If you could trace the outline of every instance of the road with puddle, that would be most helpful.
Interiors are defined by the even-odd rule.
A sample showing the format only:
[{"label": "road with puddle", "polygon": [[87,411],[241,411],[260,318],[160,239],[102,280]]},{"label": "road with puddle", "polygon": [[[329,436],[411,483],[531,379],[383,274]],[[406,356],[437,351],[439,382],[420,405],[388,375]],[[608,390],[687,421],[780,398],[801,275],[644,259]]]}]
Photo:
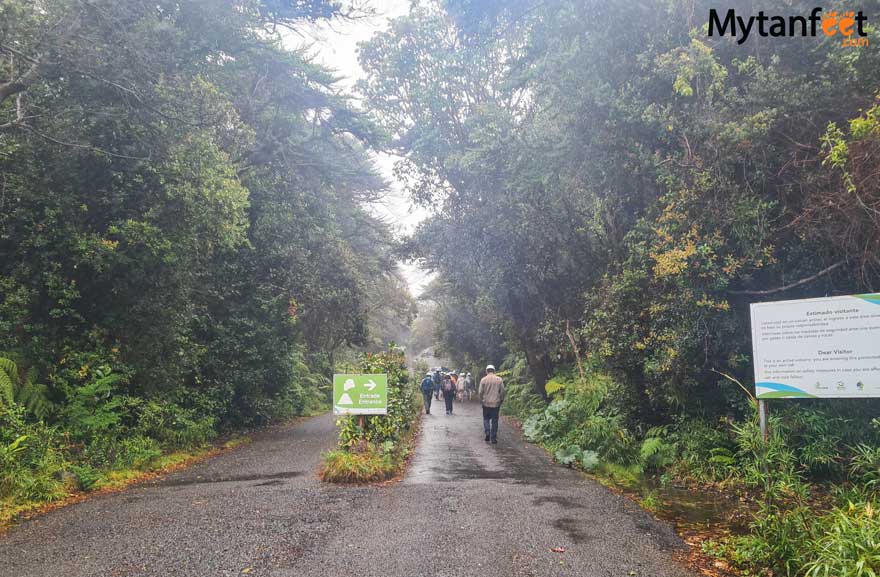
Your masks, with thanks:
[{"label": "road with puddle", "polygon": [[479,405],[461,402],[452,415],[424,415],[421,436],[407,475],[400,483],[381,487],[340,487],[323,484],[315,477],[322,452],[332,447],[336,438],[332,415],[311,418],[291,428],[268,431],[252,443],[158,480],[92,499],[27,520],[0,537],[0,574],[19,577],[150,576],[216,576],[261,575],[276,577],[344,576],[361,577],[472,576],[685,577],[693,574],[673,560],[674,551],[684,546],[668,525],[656,521],[630,501],[616,495],[578,473],[553,464],[544,451],[525,442],[519,433],[502,420],[498,446],[484,443]]}]

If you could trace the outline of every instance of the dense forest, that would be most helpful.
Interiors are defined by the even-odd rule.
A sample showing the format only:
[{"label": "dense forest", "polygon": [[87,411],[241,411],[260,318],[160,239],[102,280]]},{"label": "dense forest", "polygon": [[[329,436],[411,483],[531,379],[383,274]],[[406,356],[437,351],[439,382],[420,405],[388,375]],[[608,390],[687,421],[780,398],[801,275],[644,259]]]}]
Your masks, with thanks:
[{"label": "dense forest", "polygon": [[374,347],[412,319],[413,303],[398,272],[390,229],[367,209],[387,189],[365,151],[380,144],[381,132],[342,92],[333,73],[314,64],[308,54],[285,48],[284,34],[321,19],[362,17],[361,12],[322,0],[291,3],[231,0],[149,1],[8,0],[0,3],[0,462],[0,498],[47,500],[62,494],[67,469],[83,489],[93,486],[109,470],[140,466],[164,451],[199,445],[224,430],[251,426],[329,406],[328,377],[345,351]]},{"label": "dense forest", "polygon": [[[0,504],[8,509],[102,486],[118,472],[146,467],[166,452],[201,446],[221,433],[326,408],[329,375],[356,351],[378,350],[407,334],[416,310],[396,263],[414,259],[435,276],[424,293],[410,341],[475,372],[492,361],[509,384],[504,410],[521,421],[525,437],[550,449],[557,461],[624,482],[712,486],[755,505],[747,533],[705,543],[704,551],[754,575],[868,576],[880,574],[880,403],[875,400],[774,402],[768,442],[757,433],[748,305],[764,301],[880,291],[880,54],[877,1],[866,2],[868,46],[842,46],[839,37],[708,36],[709,1],[422,0],[359,48],[364,77],[349,95],[334,74],[285,39],[318,22],[364,18],[373,7],[326,0],[0,0]],[[369,209],[389,188],[370,161],[372,150],[396,155],[395,179],[432,215],[402,241]],[[399,349],[361,358],[360,369],[391,372],[397,405],[391,419],[371,419],[372,443],[393,445],[402,440],[417,406]],[[809,14],[815,5],[801,0],[770,0],[761,7],[770,14]],[[364,431],[350,419],[342,425],[341,446],[360,448]],[[340,476],[357,453],[341,450],[329,455]],[[728,7],[749,16],[753,2],[732,0]],[[854,8],[835,0],[825,10]]]},{"label": "dense forest", "polygon": [[[823,575],[875,575],[880,565],[880,528],[875,515],[880,464],[880,405],[875,401],[774,402],[770,445],[760,442],[754,419],[749,303],[870,292],[880,289],[880,63],[876,23],[869,24],[870,49],[841,46],[840,37],[737,38],[707,35],[710,2],[471,1],[422,2],[363,47],[360,59],[369,76],[359,86],[377,123],[392,136],[391,149],[403,157],[396,170],[414,198],[437,211],[408,242],[407,251],[437,275],[422,298],[431,302],[435,339],[456,366],[483,367],[487,361],[503,362],[512,392],[505,409],[523,419],[525,435],[554,451],[559,461],[624,477],[656,473],[665,482],[732,483],[763,503],[749,537],[720,544],[713,550],[753,571]],[[815,5],[797,0],[762,2],[766,14],[809,14]],[[729,5],[745,18],[759,9],[753,3],[732,1]],[[834,1],[825,11],[854,8]]]},{"label": "dense forest", "polygon": [[[708,38],[704,30],[711,2],[450,2],[425,4],[364,47],[362,60],[370,75],[361,87],[378,122],[393,136],[395,149],[406,157],[397,170],[417,199],[439,210],[412,238],[410,250],[440,274],[430,297],[448,305],[439,322],[452,325],[445,345],[463,360],[482,360],[499,329],[509,350],[524,353],[539,393],[558,365],[572,362],[573,351],[566,330],[627,385],[635,409],[654,415],[676,410],[724,414],[740,394],[710,369],[729,372],[745,380],[750,372],[747,303],[763,300],[868,292],[880,286],[877,135],[880,58],[875,50],[842,50],[837,39],[759,39],[740,46],[732,37]],[[807,2],[776,2],[767,12],[810,12]],[[462,310],[480,322],[469,323],[450,317]]]}]

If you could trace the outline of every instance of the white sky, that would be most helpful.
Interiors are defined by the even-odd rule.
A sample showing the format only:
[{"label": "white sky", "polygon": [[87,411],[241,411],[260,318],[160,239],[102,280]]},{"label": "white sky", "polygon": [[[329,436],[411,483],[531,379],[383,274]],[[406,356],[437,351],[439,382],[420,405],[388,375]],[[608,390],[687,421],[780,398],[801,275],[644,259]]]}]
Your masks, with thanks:
[{"label": "white sky", "polygon": [[[408,13],[410,0],[370,0],[370,6],[378,12],[375,17],[348,22],[332,22],[311,26],[300,36],[289,34],[285,39],[290,45],[300,47],[309,45],[318,62],[339,73],[341,77],[340,85],[351,92],[356,81],[365,75],[357,60],[357,44],[370,39],[375,32],[386,29],[390,20]],[[384,200],[371,206],[374,213],[391,224],[397,235],[411,233],[419,222],[428,216],[428,211],[412,203],[400,184],[395,179],[392,171],[396,158],[385,154],[375,154],[376,167],[389,183],[391,190]],[[410,263],[399,263],[413,295],[419,295],[430,278],[417,265]]]}]

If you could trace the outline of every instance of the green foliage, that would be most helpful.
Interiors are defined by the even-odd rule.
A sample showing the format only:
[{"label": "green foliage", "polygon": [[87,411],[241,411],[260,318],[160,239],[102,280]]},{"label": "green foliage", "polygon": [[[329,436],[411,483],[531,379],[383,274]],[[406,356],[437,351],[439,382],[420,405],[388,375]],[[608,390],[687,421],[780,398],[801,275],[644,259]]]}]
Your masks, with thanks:
[{"label": "green foliage", "polygon": [[339,483],[365,483],[381,481],[391,478],[396,474],[398,465],[388,452],[378,450],[371,447],[362,452],[354,452],[344,449],[336,449],[325,454],[320,477],[325,481]]},{"label": "green foliage", "polygon": [[361,430],[356,417],[346,417],[338,419],[340,446],[351,450],[363,441],[379,445],[387,441],[398,442],[411,427],[413,419],[418,410],[417,399],[417,392],[410,382],[404,356],[392,346],[385,353],[367,353],[361,357],[358,372],[388,375],[388,415],[371,415],[364,418],[365,427]]},{"label": "green foliage", "polygon": [[849,471],[852,478],[870,488],[880,488],[880,446],[871,447],[865,444],[860,444],[852,449],[854,454],[851,463]]},{"label": "green foliage", "polygon": [[567,380],[560,372],[553,379],[564,384],[542,412],[533,412],[523,423],[523,433],[530,441],[543,444],[556,453],[557,459],[566,464],[582,461],[580,452],[591,453],[603,461],[629,465],[637,460],[637,449],[633,435],[627,430],[622,416],[616,413],[609,401],[612,397],[616,384],[604,375],[590,373],[585,381]]},{"label": "green foliage", "polygon": [[558,462],[564,465],[571,466],[580,460],[583,452],[581,448],[575,445],[570,445],[557,449],[554,455]]},{"label": "green foliage", "polygon": [[722,481],[737,472],[736,444],[731,437],[728,421],[721,421],[715,426],[702,420],[680,420],[675,423],[675,444],[678,456],[672,467],[678,477],[704,481]]},{"label": "green foliage", "polygon": [[193,410],[187,409],[173,403],[160,401],[147,401],[139,410],[136,429],[140,435],[154,439],[160,443],[163,448],[174,449],[197,447],[205,444],[216,435],[213,417],[207,416],[199,418]]},{"label": "green foliage", "polygon": [[836,508],[826,515],[819,519],[815,538],[808,547],[809,559],[803,568],[806,577],[874,577],[880,573],[880,517],[877,510],[878,502],[865,502],[855,504],[850,502],[845,508]]},{"label": "green foliage", "polygon": [[354,417],[338,418],[339,436],[339,448],[329,452],[324,457],[321,475],[325,481],[341,483],[363,483],[385,480],[397,474],[408,456],[412,439],[412,426],[419,410],[417,390],[410,381],[405,357],[399,348],[392,343],[386,352],[363,354],[354,369],[359,372],[388,375],[388,415],[372,415],[364,417],[364,428],[360,427],[358,419]]},{"label": "green foliage", "polygon": [[26,422],[23,408],[0,404],[0,501],[11,498],[19,502],[34,501],[50,501],[60,497],[63,493],[59,477],[66,464],[55,431],[40,423],[30,423]]},{"label": "green foliage", "polygon": [[643,468],[648,471],[654,471],[663,470],[672,465],[676,457],[675,447],[665,439],[667,432],[667,428],[654,428],[648,431],[646,438],[642,442],[639,453],[640,460]]},{"label": "green foliage", "polygon": [[45,419],[57,408],[48,398],[48,387],[37,382],[39,374],[37,368],[32,366],[23,371],[23,377],[18,362],[0,353],[0,401],[9,404],[17,403],[23,406],[38,419]]},{"label": "green foliage", "polygon": [[79,465],[73,465],[69,468],[75,476],[77,484],[77,488],[82,491],[90,491],[96,488],[101,480],[103,479],[103,475],[99,471],[89,464],[83,464]]},{"label": "green foliage", "polygon": [[[335,76],[301,52],[285,49],[280,30],[298,23],[340,16],[342,5],[316,0],[279,8],[277,2],[216,0],[193,3],[96,0],[88,5],[68,0],[38,4],[23,0],[0,2],[2,45],[17,47],[0,58],[0,96],[0,174],[0,352],[0,383],[0,410],[21,417],[15,429],[27,437],[3,463],[4,494],[53,496],[57,460],[74,462],[87,489],[114,469],[150,467],[160,452],[202,445],[226,429],[262,425],[274,419],[321,410],[329,405],[329,377],[341,353],[374,344],[383,334],[402,331],[412,315],[412,303],[395,265],[397,243],[388,227],[366,207],[385,189],[365,149],[379,140],[378,129],[339,90]],[[398,422],[376,435],[391,436]],[[27,82],[16,81],[29,69]]]},{"label": "green foliage", "polygon": [[105,365],[96,369],[93,380],[72,390],[69,401],[64,410],[64,416],[74,438],[84,441],[90,441],[98,438],[111,436],[111,430],[117,426],[122,418],[123,404],[123,398],[115,394],[114,385],[122,380],[122,375],[112,373],[111,368]]}]

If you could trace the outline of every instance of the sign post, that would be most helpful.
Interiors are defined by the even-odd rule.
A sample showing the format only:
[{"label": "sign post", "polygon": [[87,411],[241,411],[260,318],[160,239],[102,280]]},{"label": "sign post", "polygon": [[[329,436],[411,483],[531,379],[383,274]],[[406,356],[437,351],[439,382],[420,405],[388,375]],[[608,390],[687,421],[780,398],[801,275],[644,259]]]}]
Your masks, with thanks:
[{"label": "sign post", "polygon": [[880,293],[858,295],[757,303],[750,304],[755,386],[762,433],[767,440],[767,399],[880,397]]},{"label": "sign post", "polygon": [[333,411],[335,415],[383,415],[387,414],[388,397],[387,374],[334,374],[333,383]]}]

